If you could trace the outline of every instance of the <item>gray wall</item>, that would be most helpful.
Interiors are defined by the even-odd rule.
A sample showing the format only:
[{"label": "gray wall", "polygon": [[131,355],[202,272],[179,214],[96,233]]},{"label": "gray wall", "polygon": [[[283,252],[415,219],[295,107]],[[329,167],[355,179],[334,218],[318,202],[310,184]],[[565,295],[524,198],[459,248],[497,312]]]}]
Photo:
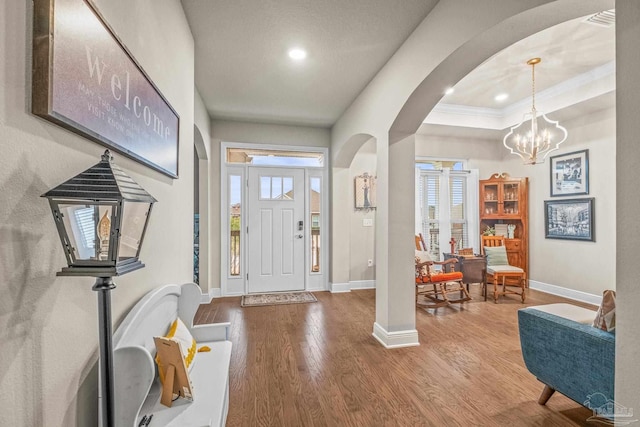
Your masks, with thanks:
[{"label": "gray wall", "polygon": [[[616,176],[614,172],[616,165],[616,108],[609,108],[560,123],[568,129],[569,137],[557,152],[552,152],[551,156],[585,149],[589,149],[589,195],[557,197],[550,198],[550,161],[534,166],[523,165],[516,155],[508,155],[504,170],[515,176],[529,176],[529,194],[530,280],[600,296],[605,289],[616,289],[616,222],[615,218],[616,194]],[[595,242],[549,239],[545,238],[544,200],[595,197]],[[537,283],[532,283],[531,287],[536,287]]]},{"label": "gray wall", "polygon": [[[96,295],[91,289],[92,278],[56,277],[55,273],[66,263],[48,205],[39,195],[98,162],[105,148],[30,114],[31,2],[2,2],[0,17],[0,168],[1,201],[0,206],[0,329],[2,337],[2,356],[0,360],[0,397],[3,409],[0,413],[0,426],[97,426],[97,354],[98,342]],[[121,38],[181,117],[179,179],[174,180],[115,153],[115,161],[159,201],[154,208],[141,255],[146,268],[116,279],[117,288],[112,292],[113,314],[116,325],[130,308],[150,289],[166,283],[183,283],[192,280],[193,147],[193,120],[194,98],[193,40],[179,2],[160,2],[141,0],[136,2],[99,0],[97,4]]]},{"label": "gray wall", "polygon": [[[352,213],[350,220],[350,267],[349,282],[368,281],[375,280],[375,266],[369,267],[367,263],[370,259],[375,262],[375,210],[371,210],[367,211],[354,209],[354,193],[355,189],[354,182],[355,177],[366,172],[371,175],[376,175],[376,144],[373,139],[363,145],[355,156],[350,166],[349,193],[348,199],[343,202],[348,204]],[[372,219],[374,226],[363,226],[363,219]],[[356,282],[353,286],[358,287]],[[373,285],[365,283],[365,285]]]},{"label": "gray wall", "polygon": [[617,124],[617,137],[616,178],[618,184],[616,194],[617,249],[616,254],[617,292],[616,371],[616,402],[632,410],[637,415],[640,410],[640,371],[637,366],[640,337],[638,330],[640,298],[640,286],[638,286],[638,264],[637,249],[640,238],[640,223],[637,216],[640,211],[640,198],[638,192],[637,164],[640,157],[640,147],[638,143],[640,132],[640,81],[637,74],[640,64],[637,44],[640,39],[640,3],[635,0],[616,0],[617,84],[617,100],[616,104]]}]

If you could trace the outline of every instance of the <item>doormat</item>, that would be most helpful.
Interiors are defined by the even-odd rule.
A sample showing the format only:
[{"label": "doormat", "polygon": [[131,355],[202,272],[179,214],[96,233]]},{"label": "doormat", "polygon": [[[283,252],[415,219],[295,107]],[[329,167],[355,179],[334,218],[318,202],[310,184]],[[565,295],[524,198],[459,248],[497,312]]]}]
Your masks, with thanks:
[{"label": "doormat", "polygon": [[290,292],[286,293],[264,294],[246,295],[242,296],[241,303],[241,307],[258,306],[265,306],[272,305],[289,304],[306,303],[317,302],[316,298],[312,293],[304,291],[306,292]]}]

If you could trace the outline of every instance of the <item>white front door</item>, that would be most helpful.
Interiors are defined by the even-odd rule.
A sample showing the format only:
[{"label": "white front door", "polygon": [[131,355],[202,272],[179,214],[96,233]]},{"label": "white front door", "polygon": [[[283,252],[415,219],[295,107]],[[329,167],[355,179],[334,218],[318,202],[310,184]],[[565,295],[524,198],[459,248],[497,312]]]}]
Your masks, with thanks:
[{"label": "white front door", "polygon": [[304,183],[305,173],[303,169],[280,168],[264,168],[250,167],[249,169],[247,234],[248,272],[248,293],[257,293],[301,290],[305,289],[305,240],[304,231],[307,226],[304,222],[305,216],[305,188]]}]

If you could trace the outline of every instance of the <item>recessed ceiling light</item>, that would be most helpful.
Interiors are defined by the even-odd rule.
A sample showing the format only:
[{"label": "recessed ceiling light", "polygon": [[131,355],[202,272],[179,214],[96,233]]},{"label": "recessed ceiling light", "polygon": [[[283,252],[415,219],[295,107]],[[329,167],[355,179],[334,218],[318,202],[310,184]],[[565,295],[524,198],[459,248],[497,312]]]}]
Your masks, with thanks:
[{"label": "recessed ceiling light", "polygon": [[452,87],[450,87],[446,89],[444,93],[446,94],[444,95],[449,95],[453,93],[454,92],[454,88]]},{"label": "recessed ceiling light", "polygon": [[494,97],[495,101],[499,101],[498,102],[506,100],[509,96],[507,93],[502,93],[500,94],[499,94]]},{"label": "recessed ceiling light", "polygon": [[298,60],[302,60],[306,58],[307,54],[305,50],[297,48],[296,48],[289,50],[288,54],[291,59]]}]

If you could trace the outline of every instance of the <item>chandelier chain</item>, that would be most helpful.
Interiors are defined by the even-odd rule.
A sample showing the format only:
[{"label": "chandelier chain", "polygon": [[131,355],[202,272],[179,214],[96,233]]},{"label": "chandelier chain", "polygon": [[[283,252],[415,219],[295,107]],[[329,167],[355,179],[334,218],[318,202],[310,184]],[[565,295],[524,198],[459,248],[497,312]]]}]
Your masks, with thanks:
[{"label": "chandelier chain", "polygon": [[535,112],[536,109],[535,104],[535,64],[536,63],[532,64],[532,108]]}]

